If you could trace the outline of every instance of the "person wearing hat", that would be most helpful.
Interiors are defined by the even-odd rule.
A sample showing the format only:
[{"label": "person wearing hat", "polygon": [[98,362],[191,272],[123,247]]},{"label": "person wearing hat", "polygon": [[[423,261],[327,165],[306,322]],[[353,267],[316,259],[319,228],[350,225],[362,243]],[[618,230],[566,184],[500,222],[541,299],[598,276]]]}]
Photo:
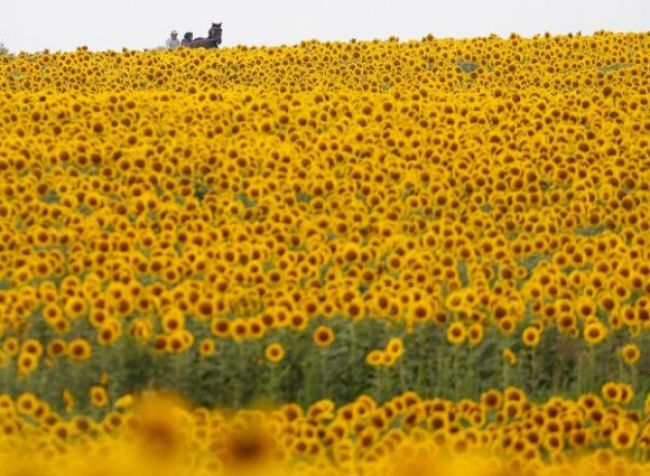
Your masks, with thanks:
[{"label": "person wearing hat", "polygon": [[172,49],[177,48],[180,46],[180,41],[178,38],[178,33],[176,30],[172,30],[170,38],[169,37],[166,41],[166,46],[168,49]]},{"label": "person wearing hat", "polygon": [[181,46],[186,47],[190,47],[192,43],[193,39],[193,33],[191,32],[186,32],[181,42]]}]

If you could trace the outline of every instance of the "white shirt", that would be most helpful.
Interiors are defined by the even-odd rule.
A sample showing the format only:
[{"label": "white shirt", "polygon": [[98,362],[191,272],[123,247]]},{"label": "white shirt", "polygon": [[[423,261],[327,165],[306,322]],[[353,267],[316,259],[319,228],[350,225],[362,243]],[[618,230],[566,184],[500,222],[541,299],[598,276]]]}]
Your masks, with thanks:
[{"label": "white shirt", "polygon": [[172,39],[171,37],[166,40],[166,47],[170,49],[177,48],[180,46],[180,40],[178,39]]}]

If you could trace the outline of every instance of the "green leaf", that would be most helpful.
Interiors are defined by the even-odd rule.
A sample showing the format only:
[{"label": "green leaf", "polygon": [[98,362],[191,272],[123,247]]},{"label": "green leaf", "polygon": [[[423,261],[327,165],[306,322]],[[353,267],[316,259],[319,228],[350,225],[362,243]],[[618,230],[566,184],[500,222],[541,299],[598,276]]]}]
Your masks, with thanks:
[{"label": "green leaf", "polygon": [[298,192],[296,195],[296,200],[301,203],[308,203],[312,200],[312,196],[309,194],[305,192]]},{"label": "green leaf", "polygon": [[478,63],[465,61],[464,60],[460,60],[457,64],[457,65],[463,72],[468,73],[472,73],[478,69],[480,65]]},{"label": "green leaf", "polygon": [[239,201],[247,208],[252,208],[256,206],[257,206],[257,202],[249,197],[244,193],[240,193],[234,198]]}]

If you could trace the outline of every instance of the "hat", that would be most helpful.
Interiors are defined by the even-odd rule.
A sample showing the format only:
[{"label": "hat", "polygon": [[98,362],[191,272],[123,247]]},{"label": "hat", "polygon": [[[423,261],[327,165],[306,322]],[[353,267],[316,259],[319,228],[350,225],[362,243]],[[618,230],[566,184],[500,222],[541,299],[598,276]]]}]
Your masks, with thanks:
[{"label": "hat", "polygon": [[172,30],[171,33],[173,35],[175,34],[176,35],[179,33],[175,30]]}]

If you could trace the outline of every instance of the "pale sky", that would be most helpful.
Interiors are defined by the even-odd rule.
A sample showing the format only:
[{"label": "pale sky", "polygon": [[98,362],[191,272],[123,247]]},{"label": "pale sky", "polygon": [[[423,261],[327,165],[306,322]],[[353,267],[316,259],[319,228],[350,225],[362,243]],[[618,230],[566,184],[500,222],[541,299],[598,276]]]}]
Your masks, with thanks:
[{"label": "pale sky", "polygon": [[338,40],[387,38],[394,35],[402,39],[419,39],[430,33],[437,37],[466,37],[496,34],[506,36],[514,31],[526,37],[547,31],[554,33],[580,32],[588,34],[601,29],[616,31],[646,31],[650,29],[650,0],[324,0],[318,1],[297,0],[0,0],[0,39],[11,51],[72,50],[83,44],[95,50],[130,48],[137,49],[163,45],[170,31],[177,28],[181,36],[186,31],[193,31],[196,36],[205,36],[211,21],[223,21],[224,46],[295,44],[305,39]]}]

